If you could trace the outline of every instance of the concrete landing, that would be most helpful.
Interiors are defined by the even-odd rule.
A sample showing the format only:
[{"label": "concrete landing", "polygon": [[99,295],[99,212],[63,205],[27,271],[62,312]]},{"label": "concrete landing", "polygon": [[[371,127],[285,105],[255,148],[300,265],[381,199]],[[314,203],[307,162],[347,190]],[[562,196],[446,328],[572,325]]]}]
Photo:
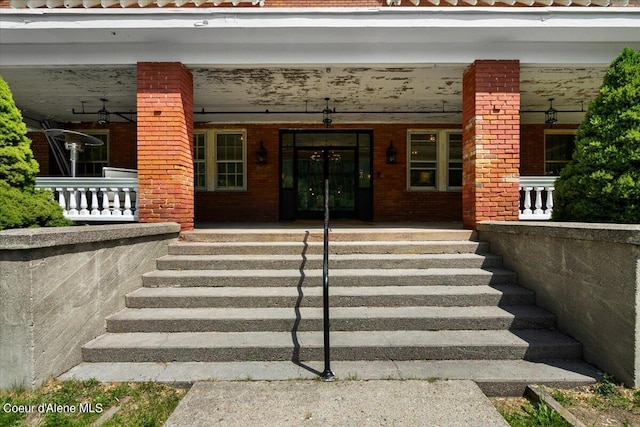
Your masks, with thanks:
[{"label": "concrete landing", "polygon": [[[518,360],[407,361],[333,361],[332,369],[338,380],[424,380],[433,379],[468,380],[476,382],[487,396],[522,396],[527,385],[539,384],[569,388],[593,383],[599,380],[602,374],[593,367],[579,361],[564,361],[552,360],[535,362]],[[151,362],[137,363],[82,363],[64,374],[59,378],[83,380],[94,378],[104,382],[152,381],[170,384],[190,384],[201,381],[287,381],[303,380],[312,381],[317,378],[324,366],[322,361],[307,361],[300,364],[284,361],[276,362],[254,361],[250,362],[180,362],[158,363]]]},{"label": "concrete landing", "polygon": [[208,427],[213,425],[223,427],[278,426],[465,426],[509,426],[476,385],[470,381],[439,381],[433,382],[410,380],[406,381],[340,381],[329,383],[314,381],[242,382],[199,382],[194,385],[167,421],[164,427]]}]

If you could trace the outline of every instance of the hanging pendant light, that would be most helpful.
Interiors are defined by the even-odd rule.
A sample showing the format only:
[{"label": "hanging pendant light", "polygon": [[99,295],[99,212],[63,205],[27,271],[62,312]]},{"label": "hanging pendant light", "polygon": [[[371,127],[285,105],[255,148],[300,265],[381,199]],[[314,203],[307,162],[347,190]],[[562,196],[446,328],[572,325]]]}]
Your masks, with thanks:
[{"label": "hanging pendant light", "polygon": [[330,98],[325,98],[326,103],[326,107],[323,111],[323,118],[322,122],[326,125],[324,126],[328,128],[329,126],[332,122],[332,111],[329,107],[329,102]]},{"label": "hanging pendant light", "polygon": [[549,98],[549,109],[545,111],[545,124],[550,125],[548,126],[553,126],[558,120],[557,116],[558,112],[552,105],[554,98]]},{"label": "hanging pendant light", "polygon": [[103,103],[103,107],[98,111],[98,119],[97,123],[104,126],[104,125],[108,125],[110,122],[110,114],[106,108],[105,102],[106,104],[107,100],[107,99],[102,98],[100,99]]}]

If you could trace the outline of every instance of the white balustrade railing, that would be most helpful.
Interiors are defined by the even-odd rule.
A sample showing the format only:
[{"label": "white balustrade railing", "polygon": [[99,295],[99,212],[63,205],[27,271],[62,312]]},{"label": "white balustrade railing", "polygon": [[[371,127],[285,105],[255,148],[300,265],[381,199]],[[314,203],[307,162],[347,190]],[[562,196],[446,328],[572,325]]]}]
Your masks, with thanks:
[{"label": "white balustrade railing", "polygon": [[558,178],[554,176],[521,176],[519,185],[520,187],[520,208],[519,219],[524,220],[550,220],[552,213],[554,204],[553,195],[555,187],[555,180]]},{"label": "white balustrade railing", "polygon": [[36,189],[49,189],[62,208],[65,217],[74,221],[138,221],[137,205],[138,178],[98,178],[82,177],[78,178],[64,177],[37,177],[36,182]]}]

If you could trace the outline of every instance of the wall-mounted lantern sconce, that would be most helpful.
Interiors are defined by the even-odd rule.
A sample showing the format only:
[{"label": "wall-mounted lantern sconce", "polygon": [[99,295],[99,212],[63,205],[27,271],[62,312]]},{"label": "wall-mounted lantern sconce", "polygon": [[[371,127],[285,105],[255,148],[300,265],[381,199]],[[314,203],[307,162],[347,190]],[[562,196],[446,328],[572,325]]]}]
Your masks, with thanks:
[{"label": "wall-mounted lantern sconce", "polygon": [[398,152],[394,147],[393,145],[393,141],[391,141],[389,147],[388,147],[386,152],[387,158],[387,164],[396,164],[397,160],[396,156]]},{"label": "wall-mounted lantern sconce", "polygon": [[265,148],[262,140],[261,139],[259,148],[256,152],[256,163],[259,164],[266,164],[267,162],[267,153],[268,155],[266,148]]}]

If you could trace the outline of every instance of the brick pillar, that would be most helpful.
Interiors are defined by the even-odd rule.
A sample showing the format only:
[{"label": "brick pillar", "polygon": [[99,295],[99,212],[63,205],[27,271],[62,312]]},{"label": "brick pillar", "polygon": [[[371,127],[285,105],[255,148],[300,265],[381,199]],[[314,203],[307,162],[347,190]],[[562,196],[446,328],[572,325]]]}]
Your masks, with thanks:
[{"label": "brick pillar", "polygon": [[191,73],[180,63],[137,63],[137,157],[139,188],[138,200],[139,218],[140,222],[163,222],[168,221],[180,223],[183,230],[193,229],[194,220],[193,123],[193,81]]},{"label": "brick pillar", "polygon": [[463,221],[465,228],[475,228],[478,222],[484,220],[518,220],[519,208],[519,177],[520,91],[519,87],[520,69],[518,61],[492,60],[476,60],[465,72],[463,79]]}]

